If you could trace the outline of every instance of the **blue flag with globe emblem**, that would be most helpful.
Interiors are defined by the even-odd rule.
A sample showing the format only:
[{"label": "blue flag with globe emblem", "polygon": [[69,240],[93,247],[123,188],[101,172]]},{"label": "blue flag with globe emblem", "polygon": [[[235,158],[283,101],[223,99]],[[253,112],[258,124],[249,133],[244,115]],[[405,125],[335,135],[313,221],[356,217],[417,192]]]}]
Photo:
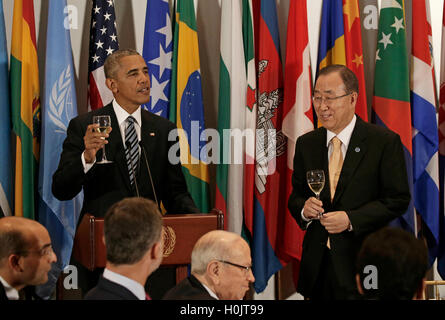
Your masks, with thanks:
[{"label": "blue flag with globe emblem", "polygon": [[150,97],[150,101],[142,106],[147,110],[163,117],[168,118],[169,114],[169,106],[170,86],[172,67],[172,52],[173,46],[172,31],[170,15],[170,10],[168,0],[151,0],[147,2],[143,50],[143,56],[147,64],[149,73],[151,86]]},{"label": "blue flag with globe emblem", "polygon": [[70,259],[76,227],[83,200],[83,192],[79,193],[76,197],[69,201],[59,201],[52,195],[52,177],[57,168],[62,150],[62,145],[66,137],[66,131],[70,120],[77,115],[77,107],[69,23],[69,16],[70,12],[67,6],[66,0],[49,0],[46,58],[44,93],[42,108],[42,122],[41,153],[38,190],[39,194],[39,204],[38,208],[39,220],[47,229],[51,237],[53,249],[57,257],[57,262],[53,264],[46,284],[39,286],[36,291],[38,295],[45,299],[50,297],[55,287],[58,278],[61,272],[67,265]]}]

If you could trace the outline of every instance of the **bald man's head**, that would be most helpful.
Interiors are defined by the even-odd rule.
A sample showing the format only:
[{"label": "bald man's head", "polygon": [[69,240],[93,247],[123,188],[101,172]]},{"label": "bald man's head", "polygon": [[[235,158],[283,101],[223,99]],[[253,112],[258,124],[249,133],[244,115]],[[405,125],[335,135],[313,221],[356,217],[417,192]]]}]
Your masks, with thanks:
[{"label": "bald man's head", "polygon": [[58,261],[53,251],[50,237],[45,227],[36,221],[20,217],[5,217],[0,219],[0,275],[12,286],[19,289],[24,286],[29,285],[36,285],[45,283],[48,279],[48,273],[51,268],[51,264]]}]

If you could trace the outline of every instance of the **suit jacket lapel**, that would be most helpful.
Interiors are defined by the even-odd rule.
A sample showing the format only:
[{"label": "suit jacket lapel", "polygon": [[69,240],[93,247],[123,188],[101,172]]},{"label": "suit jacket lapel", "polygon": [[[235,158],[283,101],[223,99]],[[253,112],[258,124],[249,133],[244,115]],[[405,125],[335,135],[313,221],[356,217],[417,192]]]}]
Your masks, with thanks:
[{"label": "suit jacket lapel", "polygon": [[353,179],[354,174],[367,150],[366,139],[367,134],[364,125],[363,121],[357,116],[357,121],[353,132],[351,138],[346,154],[334,197],[333,204],[340,198],[345,189],[348,185],[350,180]]},{"label": "suit jacket lapel", "polygon": [[[141,145],[143,146],[144,150],[141,151],[139,176],[147,177],[147,171],[146,164],[145,160],[147,160],[150,166],[153,167],[154,160],[153,158],[155,154],[154,150],[155,146],[155,140],[157,136],[157,132],[156,127],[154,123],[151,118],[150,114],[141,109],[141,122],[142,120],[141,129]],[[150,186],[148,187],[150,191],[151,190],[150,182],[146,179],[142,179],[141,183],[148,183]],[[144,159],[146,155],[147,159]]]},{"label": "suit jacket lapel", "polygon": [[[327,133],[326,128],[320,128],[317,132],[314,142],[314,147],[311,151],[312,158],[310,162],[310,167],[306,169],[309,170],[322,169],[325,174],[325,185],[320,195],[320,199],[325,203],[331,202],[330,201],[329,173],[328,168],[328,149],[326,145]],[[321,146],[320,148],[316,148],[315,146]]]}]

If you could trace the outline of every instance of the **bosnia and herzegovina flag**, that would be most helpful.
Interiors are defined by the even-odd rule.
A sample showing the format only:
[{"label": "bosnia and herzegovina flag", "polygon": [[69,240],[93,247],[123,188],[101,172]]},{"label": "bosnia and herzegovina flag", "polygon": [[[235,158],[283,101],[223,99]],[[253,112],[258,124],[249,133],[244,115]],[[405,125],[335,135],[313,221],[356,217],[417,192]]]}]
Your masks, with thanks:
[{"label": "bosnia and herzegovina flag", "polygon": [[256,280],[254,285],[257,293],[264,290],[270,277],[283,267],[283,263],[277,256],[277,248],[284,221],[283,219],[287,202],[284,183],[286,167],[286,138],[281,130],[283,117],[283,87],[282,66],[280,54],[280,44],[275,0],[262,0],[253,3],[253,7],[255,26],[255,43],[258,44],[255,48],[258,66],[258,87],[256,145],[256,156],[253,225],[250,231],[252,239],[251,246],[253,265],[252,269]]},{"label": "bosnia and herzegovina flag", "polygon": [[39,76],[37,58],[33,0],[15,0],[14,4],[10,69],[11,91],[11,100],[13,129],[16,135],[16,164],[15,187],[15,215],[34,219],[35,199],[35,184],[39,155],[40,131],[40,109],[39,86]]},{"label": "bosnia and herzegovina flag", "polygon": [[177,2],[176,13],[176,19],[174,35],[174,52],[173,57],[169,119],[177,125],[179,135],[182,167],[189,191],[198,208],[204,213],[209,211],[209,178],[205,146],[206,142],[203,133],[205,129],[203,107],[201,81],[199,53],[194,4],[193,0],[182,0]]},{"label": "bosnia and herzegovina flag", "polygon": [[[409,68],[406,43],[406,33],[403,0],[382,0],[381,6],[376,57],[375,78],[375,82],[373,104],[373,109],[376,123],[386,127],[399,134],[404,147],[407,172],[411,195],[413,194],[412,139],[411,120],[410,91]],[[394,225],[402,227],[414,233],[414,217],[413,196],[407,211],[402,218],[394,220]]]}]

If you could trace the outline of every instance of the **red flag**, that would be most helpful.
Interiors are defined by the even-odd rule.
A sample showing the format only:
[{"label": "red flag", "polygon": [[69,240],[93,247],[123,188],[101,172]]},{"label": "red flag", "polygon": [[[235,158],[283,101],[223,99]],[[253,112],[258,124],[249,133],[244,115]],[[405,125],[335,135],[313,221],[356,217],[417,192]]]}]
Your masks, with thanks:
[{"label": "red flag", "polygon": [[[286,61],[285,71],[284,94],[284,116],[282,129],[287,139],[287,156],[286,179],[285,183],[286,187],[286,199],[288,199],[292,190],[292,183],[293,161],[296,141],[299,136],[314,129],[312,108],[311,105],[311,82],[310,50],[308,39],[307,14],[306,1],[291,1],[289,11],[287,30]],[[285,260],[294,259],[301,260],[302,248],[302,244],[305,232],[300,229],[287,208],[284,219],[284,228],[279,249],[280,257]],[[294,271],[294,277],[297,278],[298,272]],[[293,265],[298,268],[298,262]]]},{"label": "red flag", "polygon": [[357,77],[359,82],[359,95],[356,107],[356,112],[364,121],[368,121],[368,114],[366,90],[366,86],[364,74],[363,53],[361,32],[360,15],[358,0],[343,0],[343,7],[344,35],[345,43],[346,63],[347,67],[353,71]]}]

